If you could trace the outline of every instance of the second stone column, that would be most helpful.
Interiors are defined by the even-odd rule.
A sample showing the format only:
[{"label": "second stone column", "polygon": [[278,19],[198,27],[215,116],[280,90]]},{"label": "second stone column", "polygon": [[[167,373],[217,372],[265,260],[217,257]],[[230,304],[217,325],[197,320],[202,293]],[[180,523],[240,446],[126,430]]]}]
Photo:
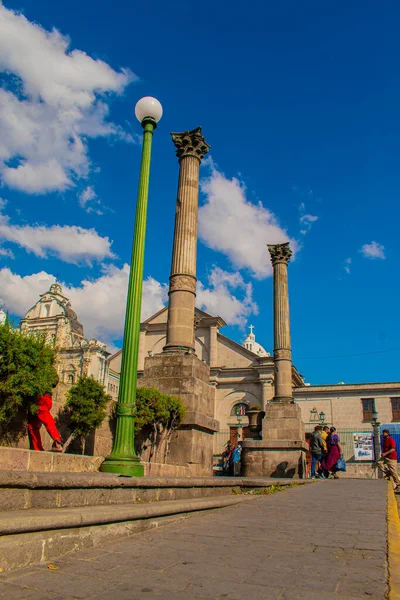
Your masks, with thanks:
[{"label": "second stone column", "polygon": [[169,292],[168,318],[166,344],[164,348],[164,352],[178,351],[191,352],[195,351],[194,330],[194,313],[195,307],[198,211],[199,168],[202,159],[209,150],[209,146],[202,135],[201,127],[190,131],[179,133],[172,133],[172,140],[177,149],[176,153],[180,164],[173,247]]}]

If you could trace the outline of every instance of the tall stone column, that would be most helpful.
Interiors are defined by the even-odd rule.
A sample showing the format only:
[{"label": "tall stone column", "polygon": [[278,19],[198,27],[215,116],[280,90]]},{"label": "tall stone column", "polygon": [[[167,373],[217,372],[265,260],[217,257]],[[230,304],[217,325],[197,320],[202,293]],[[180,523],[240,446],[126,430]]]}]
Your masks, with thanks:
[{"label": "tall stone column", "polygon": [[298,404],[294,403],[292,391],[292,371],[287,267],[292,253],[288,243],[275,245],[268,245],[274,272],[274,370],[275,394],[273,400],[265,406],[266,415],[262,423],[261,440],[243,439],[242,472],[245,477],[269,477],[290,478],[297,477],[301,478],[305,476],[305,459],[308,446],[305,440],[305,430],[301,415],[301,410]]},{"label": "tall stone column", "polygon": [[288,264],[292,253],[288,242],[283,244],[268,245],[268,249],[270,254],[273,267],[274,289],[274,357],[275,379],[275,395],[273,399],[274,402],[293,402],[292,381],[292,359],[290,333],[289,298],[288,287]]},{"label": "tall stone column", "polygon": [[199,169],[201,161],[209,149],[209,145],[205,142],[200,127],[192,131],[171,134],[180,166],[170,281],[166,344],[162,353],[146,357],[144,363],[144,372],[140,382],[141,386],[158,388],[163,393],[179,396],[187,408],[184,421],[176,432],[170,447],[167,459],[168,464],[185,466],[191,476],[211,476],[213,463],[213,434],[220,429],[215,417],[215,391],[210,385],[210,366],[195,355],[195,326],[196,260],[197,242]]},{"label": "tall stone column", "polygon": [[202,135],[201,126],[199,128],[181,133],[172,133],[172,140],[177,149],[176,154],[179,160],[180,167],[178,187],[172,261],[169,290],[169,300],[166,345],[163,352],[180,351],[194,353],[195,348],[194,331],[194,316],[196,289],[196,268],[197,246],[199,170],[201,161],[210,148]]}]

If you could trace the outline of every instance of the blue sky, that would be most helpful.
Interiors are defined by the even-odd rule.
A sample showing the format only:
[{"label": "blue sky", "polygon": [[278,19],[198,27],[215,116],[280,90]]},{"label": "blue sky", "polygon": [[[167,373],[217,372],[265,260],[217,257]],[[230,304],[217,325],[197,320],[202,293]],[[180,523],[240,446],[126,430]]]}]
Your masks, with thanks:
[{"label": "blue sky", "polygon": [[57,275],[87,331],[111,345],[118,345],[122,330],[125,293],[132,235],[140,152],[140,127],[132,112],[139,97],[152,94],[162,102],[165,112],[154,137],[145,266],[144,317],[165,303],[170,263],[178,168],[169,132],[201,127],[212,151],[201,169],[200,236],[198,253],[199,305],[204,309],[221,315],[230,325],[221,332],[241,343],[249,324],[254,324],[257,340],[272,352],[272,282],[266,244],[291,240],[296,253],[289,269],[294,363],[310,383],[398,380],[399,339],[398,298],[400,292],[398,231],[400,179],[398,106],[400,102],[399,50],[400,8],[397,2],[386,2],[384,10],[373,1],[345,3],[297,2],[237,2],[151,2],[151,14],[142,2],[19,0],[0,3],[0,198],[0,296],[14,316],[22,315]]}]

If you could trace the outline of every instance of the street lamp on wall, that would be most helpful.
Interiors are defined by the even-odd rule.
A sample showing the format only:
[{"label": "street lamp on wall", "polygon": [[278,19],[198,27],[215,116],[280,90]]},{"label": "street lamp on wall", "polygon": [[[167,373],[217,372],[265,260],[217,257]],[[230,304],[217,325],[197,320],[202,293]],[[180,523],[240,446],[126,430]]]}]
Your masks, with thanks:
[{"label": "street lamp on wall", "polygon": [[144,130],[140,171],[137,198],[136,213],[126,307],[122,359],[118,400],[116,410],[116,427],[112,451],[100,467],[100,471],[121,474],[131,476],[143,476],[144,470],[135,452],[134,445],[134,434],[136,399],[138,358],[144,265],[144,258],[150,167],[151,153],[153,132],[162,116],[163,110],[159,101],[152,97],[144,97],[137,102],[135,109],[135,114]]},{"label": "street lamp on wall", "polygon": [[322,425],[325,421],[325,416],[326,416],[324,412],[322,410],[319,415],[319,419]]}]

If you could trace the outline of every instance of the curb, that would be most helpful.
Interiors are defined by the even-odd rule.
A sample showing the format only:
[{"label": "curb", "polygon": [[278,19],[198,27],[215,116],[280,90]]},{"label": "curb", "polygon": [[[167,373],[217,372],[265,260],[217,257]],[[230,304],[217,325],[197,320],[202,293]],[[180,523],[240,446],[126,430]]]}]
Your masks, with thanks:
[{"label": "curb", "polygon": [[389,589],[388,596],[388,600],[400,600],[400,520],[398,511],[397,502],[392,485],[391,481],[388,481],[387,490],[387,500],[388,550],[388,569],[389,573],[388,580]]}]

